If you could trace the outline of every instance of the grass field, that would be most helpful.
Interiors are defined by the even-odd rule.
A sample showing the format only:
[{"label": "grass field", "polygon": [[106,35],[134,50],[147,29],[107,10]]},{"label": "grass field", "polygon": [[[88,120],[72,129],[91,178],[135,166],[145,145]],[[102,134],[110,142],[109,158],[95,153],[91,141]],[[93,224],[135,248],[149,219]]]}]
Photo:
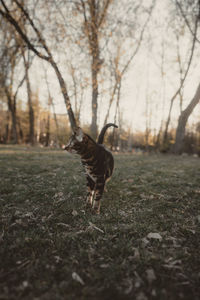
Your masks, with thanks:
[{"label": "grass field", "polygon": [[115,155],[115,172],[107,187],[108,192],[103,196],[101,215],[97,216],[86,210],[84,205],[85,189],[85,177],[78,157],[69,155],[62,151],[18,147],[0,146],[0,299],[40,299],[45,300],[70,299],[134,299],[138,300],[159,299],[200,299],[200,159],[193,157],[151,155]]}]

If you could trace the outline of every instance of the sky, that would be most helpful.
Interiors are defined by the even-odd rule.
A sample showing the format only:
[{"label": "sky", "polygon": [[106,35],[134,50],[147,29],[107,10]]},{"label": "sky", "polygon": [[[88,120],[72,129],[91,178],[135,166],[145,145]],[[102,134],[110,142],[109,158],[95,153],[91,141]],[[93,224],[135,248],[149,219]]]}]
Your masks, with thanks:
[{"label": "sky", "polygon": [[[148,33],[151,32],[151,38],[143,43],[136,57],[129,67],[127,72],[123,78],[122,85],[120,105],[120,109],[123,119],[123,127],[129,128],[133,131],[144,131],[146,126],[146,115],[148,115],[148,121],[151,125],[152,130],[159,130],[162,118],[166,119],[169,108],[170,99],[176,91],[179,86],[179,76],[177,60],[177,49],[175,36],[172,29],[167,24],[170,18],[168,7],[169,1],[158,0],[152,16],[152,20],[148,27]],[[45,105],[47,104],[48,95],[46,87],[44,69],[46,69],[51,94],[53,97],[57,113],[66,113],[66,109],[57,79],[51,67],[45,62],[35,57],[33,66],[31,68],[31,82],[33,90],[38,91],[41,102]],[[199,52],[195,50],[195,54],[193,62],[184,87],[184,102],[183,108],[185,108],[194,95],[200,80],[200,65]],[[91,90],[88,89],[85,93],[84,98],[84,103],[81,113],[81,124],[90,123],[91,119]],[[184,36],[180,36],[180,46],[181,58],[183,62],[187,63],[191,46],[191,37],[186,28]],[[108,95],[100,95],[99,100],[98,125],[102,126],[105,114],[107,110],[109,98]],[[172,125],[176,126],[180,111],[178,98],[177,97],[172,114]],[[191,124],[200,120],[200,108],[198,105],[189,121]],[[161,66],[162,42],[165,46],[164,78],[161,75]],[[66,80],[68,86],[68,81],[65,64],[61,62],[61,67],[63,76]],[[114,122],[114,106],[111,111],[109,122]],[[21,89],[19,95],[22,99],[26,97],[25,89]],[[126,60],[126,53],[130,53],[124,44],[124,60]]]}]

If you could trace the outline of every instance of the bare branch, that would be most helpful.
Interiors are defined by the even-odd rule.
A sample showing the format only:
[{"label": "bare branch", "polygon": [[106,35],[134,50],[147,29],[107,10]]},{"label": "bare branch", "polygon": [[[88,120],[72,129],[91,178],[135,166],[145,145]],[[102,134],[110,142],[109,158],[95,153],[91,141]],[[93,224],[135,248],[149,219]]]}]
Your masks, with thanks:
[{"label": "bare branch", "polygon": [[196,39],[197,30],[198,26],[198,16],[195,21],[195,28],[193,37],[193,41],[190,55],[188,63],[187,68],[183,77],[181,83],[179,87],[175,93],[172,97],[170,101],[170,107],[167,120],[164,134],[163,143],[165,143],[167,141],[168,129],[171,117],[171,113],[174,101],[175,100],[177,96],[180,92],[183,86],[189,71],[193,57],[194,54],[195,44],[197,40]]},{"label": "bare branch", "polygon": [[151,9],[147,18],[145,22],[141,31],[137,46],[136,48],[126,63],[122,70],[123,71],[118,72],[117,73],[115,69],[116,76],[115,83],[110,100],[108,110],[105,117],[104,124],[106,124],[110,111],[112,103],[113,103],[116,92],[118,91],[118,96],[117,100],[119,103],[119,98],[121,86],[122,77],[127,70],[130,64],[138,52],[142,42],[144,33],[147,26],[149,22],[150,18],[152,14],[153,9],[155,6],[155,1],[153,1],[153,3],[151,7]]},{"label": "bare branch", "polygon": [[107,11],[110,4],[112,0],[106,0],[106,2],[103,9],[102,13],[100,17],[100,19],[97,25],[98,28],[100,28],[102,24],[103,23],[106,16]]},{"label": "bare branch", "polygon": [[23,40],[27,45],[29,49],[33,51],[37,56],[49,62],[53,68],[55,72],[60,85],[60,86],[63,96],[69,117],[72,129],[76,127],[76,121],[71,106],[70,99],[68,93],[66,84],[58,67],[52,56],[52,55],[49,49],[46,44],[46,43],[41,34],[34,24],[28,13],[24,8],[17,0],[13,0],[29,22],[29,23],[36,34],[43,48],[49,56],[46,56],[37,51],[37,50],[23,31],[20,26],[14,18],[12,17],[10,12],[5,4],[4,0],[0,0],[5,10],[0,9],[0,12],[5,19],[11,24],[12,24]]},{"label": "bare branch", "polygon": [[35,32],[38,38],[39,42],[41,42],[41,43],[43,47],[47,53],[50,58],[51,56],[51,54],[41,34],[30,17],[28,13],[20,3],[16,0],[14,0],[14,1],[26,17],[29,22],[31,26]]},{"label": "bare branch", "polygon": [[17,22],[11,15],[9,11],[4,2],[4,0],[0,0],[6,11],[5,13],[1,8],[0,10],[0,14],[6,19],[7,19],[10,24],[12,24],[23,40],[27,45],[29,49],[33,51],[37,56],[48,61],[50,57],[42,55],[34,46],[30,41],[27,36],[22,30],[18,23]]},{"label": "bare branch", "polygon": [[186,24],[193,37],[195,37],[197,42],[200,43],[200,41],[197,37],[195,33],[194,31],[193,33],[193,31],[185,14],[184,13],[184,12],[180,3],[176,0],[176,3],[179,9],[182,16],[183,17]]}]

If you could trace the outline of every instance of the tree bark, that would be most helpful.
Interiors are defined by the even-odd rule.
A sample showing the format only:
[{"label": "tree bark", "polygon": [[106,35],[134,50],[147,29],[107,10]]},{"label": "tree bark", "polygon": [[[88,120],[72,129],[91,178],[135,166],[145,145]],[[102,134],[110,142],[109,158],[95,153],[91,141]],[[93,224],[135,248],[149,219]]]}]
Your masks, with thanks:
[{"label": "tree bark", "polygon": [[19,1],[15,0],[14,1],[18,9],[22,12],[24,17],[25,17],[27,22],[31,27],[37,36],[38,42],[42,49],[45,51],[46,55],[43,54],[36,49],[22,27],[20,27],[20,23],[14,18],[6,5],[4,0],[0,0],[1,4],[4,9],[3,11],[0,7],[0,14],[13,26],[27,46],[28,48],[40,58],[45,60],[49,63],[50,63],[54,70],[57,76],[63,96],[64,100],[67,110],[70,122],[72,128],[73,130],[76,126],[76,122],[73,111],[71,107],[71,103],[68,94],[66,85],[59,69],[53,58],[53,57],[47,45],[45,40],[42,36],[41,32],[38,30],[30,16],[28,12],[24,7]]},{"label": "tree bark", "polygon": [[[151,10],[146,20],[140,33],[140,36],[136,47],[131,55],[128,59],[124,66],[123,67],[121,71],[119,68],[119,64],[120,56],[119,56],[121,45],[118,48],[118,53],[116,57],[114,57],[115,64],[114,65],[115,82],[111,95],[109,103],[109,105],[104,121],[104,126],[107,123],[111,107],[114,100],[115,95],[119,92],[121,88],[122,80],[123,76],[127,70],[129,66],[137,54],[139,50],[142,43],[144,33],[150,19],[154,7],[154,3],[151,8]],[[119,101],[119,99],[116,100]],[[113,54],[112,57],[113,59]]]},{"label": "tree bark", "polygon": [[6,115],[6,119],[5,134],[4,142],[6,145],[9,139],[9,108]]},{"label": "tree bark", "polygon": [[172,152],[176,154],[181,154],[183,151],[184,142],[185,132],[185,128],[189,117],[193,111],[196,105],[199,103],[200,99],[200,83],[199,85],[196,92],[194,97],[189,104],[185,110],[183,110],[179,117],[178,124],[176,132],[176,136],[175,143],[172,148]]},{"label": "tree bark", "polygon": [[64,100],[67,110],[70,122],[73,131],[73,128],[74,130],[77,125],[76,126],[76,121],[74,115],[71,105],[70,99],[68,95],[67,88],[67,87],[59,69],[57,65],[51,56],[49,60],[49,62],[53,68],[56,74],[60,85]]},{"label": "tree bark", "polygon": [[16,109],[12,108],[11,110],[12,126],[12,139],[14,144],[18,144],[18,140],[17,127],[17,122],[16,113]]},{"label": "tree bark", "polygon": [[50,143],[50,112],[48,112],[48,114],[46,126],[46,136],[45,147],[48,147]]},{"label": "tree bark", "polygon": [[[83,10],[84,20],[84,27],[86,36],[87,36],[89,48],[89,53],[91,57],[91,68],[92,90],[92,120],[90,128],[92,137],[96,140],[97,134],[97,122],[98,100],[98,74],[100,70],[102,63],[102,59],[101,61],[100,56],[99,37],[100,29],[106,17],[107,11],[110,4],[112,0],[106,0],[104,1],[102,9],[98,9],[98,1],[94,0],[86,1],[81,0]],[[88,9],[85,8],[88,4]]]},{"label": "tree bark", "polygon": [[91,130],[91,134],[94,139],[96,139],[97,135],[97,119],[98,101],[98,84],[97,75],[98,75],[96,70],[94,69],[96,68],[92,66],[92,100],[92,120],[90,128]]},{"label": "tree bark", "polygon": [[11,130],[11,138],[13,143],[16,144],[18,143],[18,139],[17,126],[16,107],[16,104],[15,97],[12,97],[12,96],[6,86],[5,88],[5,92],[7,97],[8,107],[9,110],[11,114],[12,125]]},{"label": "tree bark", "polygon": [[92,120],[90,130],[91,128],[91,134],[94,139],[96,139],[97,135],[97,120],[98,100],[98,73],[100,69],[99,56],[99,42],[98,31],[99,29],[97,23],[97,19],[96,10],[95,6],[96,6],[95,0],[93,0],[89,2],[90,10],[90,19],[91,17],[89,29],[90,27],[90,29],[88,33],[90,48],[90,53],[92,57],[91,69],[92,81]]},{"label": "tree bark", "polygon": [[24,62],[25,74],[26,83],[27,91],[28,100],[29,114],[29,143],[30,141],[31,145],[34,145],[35,141],[34,128],[34,111],[32,103],[31,87],[30,82],[28,68],[29,70],[29,61],[26,59],[24,51],[22,49],[22,54]]},{"label": "tree bark", "polygon": [[21,141],[22,143],[23,141],[23,135],[24,137],[23,132],[21,125],[21,122],[19,117],[18,115],[17,122],[19,134],[19,137]]},{"label": "tree bark", "polygon": [[198,24],[198,16],[195,21],[195,27],[193,40],[192,44],[191,51],[189,59],[185,73],[181,80],[180,85],[176,92],[175,93],[172,97],[170,101],[170,106],[168,116],[166,123],[163,140],[163,144],[164,146],[167,142],[168,136],[168,131],[169,125],[171,118],[172,106],[173,108],[174,101],[178,95],[179,95],[181,91],[188,74],[192,61],[194,53],[196,39]]}]

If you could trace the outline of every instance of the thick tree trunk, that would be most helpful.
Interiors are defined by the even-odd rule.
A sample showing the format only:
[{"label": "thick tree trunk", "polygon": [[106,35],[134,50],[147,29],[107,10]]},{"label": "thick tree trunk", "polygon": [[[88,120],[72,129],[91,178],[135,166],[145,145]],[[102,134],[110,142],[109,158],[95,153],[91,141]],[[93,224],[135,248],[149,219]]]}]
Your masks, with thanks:
[{"label": "thick tree trunk", "polygon": [[179,118],[177,127],[176,134],[175,144],[174,144],[172,149],[173,153],[177,154],[181,154],[183,150],[186,123],[187,123],[189,117],[193,111],[196,105],[199,103],[200,99],[200,83],[199,85],[196,92],[194,97],[185,110],[183,110]]}]

